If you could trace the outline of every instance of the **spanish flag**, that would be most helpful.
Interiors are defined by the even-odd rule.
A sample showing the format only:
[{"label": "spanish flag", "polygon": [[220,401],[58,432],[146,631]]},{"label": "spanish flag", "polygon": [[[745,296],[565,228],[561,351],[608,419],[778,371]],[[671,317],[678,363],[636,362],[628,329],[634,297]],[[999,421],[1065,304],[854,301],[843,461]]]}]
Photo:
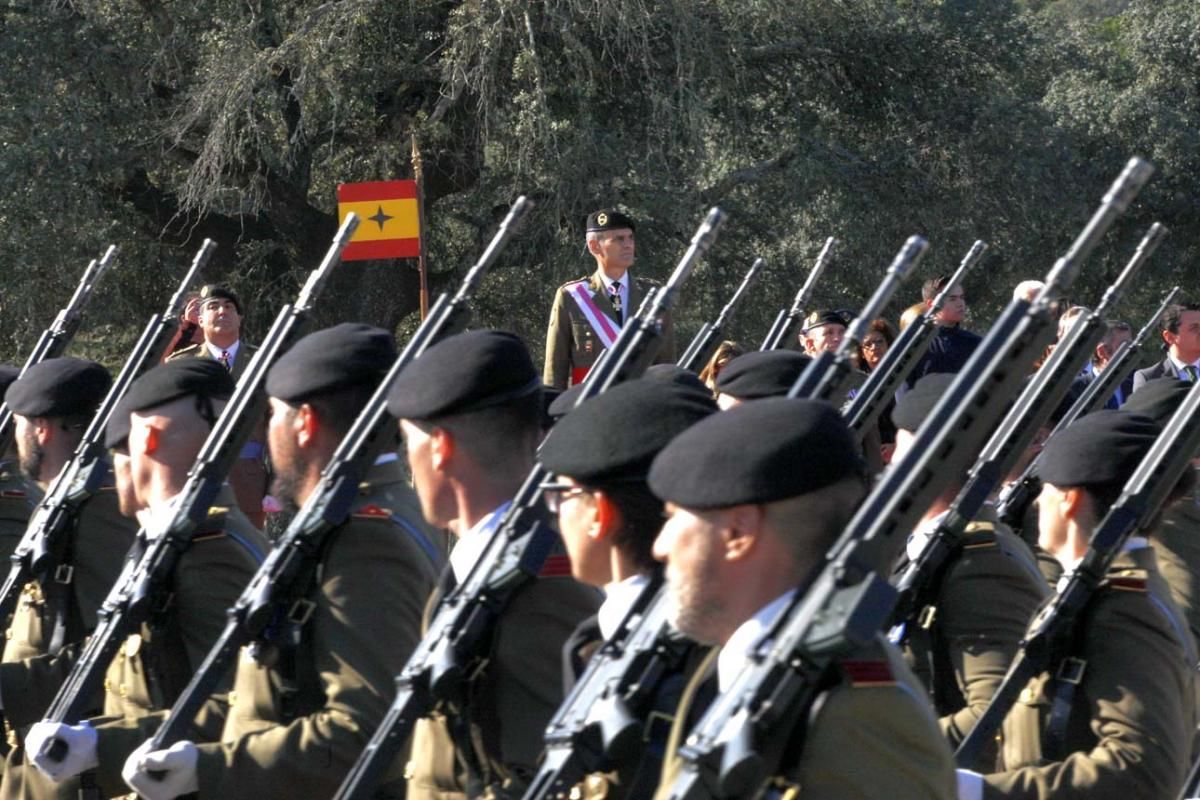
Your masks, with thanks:
[{"label": "spanish flag", "polygon": [[415,258],[420,256],[420,235],[417,182],[412,179],[341,184],[337,188],[339,223],[351,212],[357,213],[361,221],[354,235],[342,254],[343,261],[372,259]]}]

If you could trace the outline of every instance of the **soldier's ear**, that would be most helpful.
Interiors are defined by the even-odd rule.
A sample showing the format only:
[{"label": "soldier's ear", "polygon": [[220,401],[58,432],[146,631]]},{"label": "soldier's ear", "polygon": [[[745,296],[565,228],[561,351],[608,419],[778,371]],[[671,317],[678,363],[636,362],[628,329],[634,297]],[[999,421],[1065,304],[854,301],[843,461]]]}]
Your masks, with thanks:
[{"label": "soldier's ear", "polygon": [[596,510],[596,523],[588,533],[597,540],[603,540],[616,533],[624,524],[620,510],[610,497],[602,491],[597,491],[593,493]]},{"label": "soldier's ear", "polygon": [[763,507],[758,505],[740,505],[724,510],[723,514],[724,518],[720,526],[724,561],[741,561],[748,557],[762,536]]},{"label": "soldier's ear", "polygon": [[135,415],[132,421],[129,439],[129,448],[131,453],[137,453],[143,455],[153,455],[159,448],[161,431],[158,427],[147,421],[138,419]]},{"label": "soldier's ear", "polygon": [[452,434],[444,428],[436,427],[430,432],[430,443],[433,468],[438,471],[445,470],[452,458],[455,450],[455,443]]},{"label": "soldier's ear", "polygon": [[316,411],[310,404],[303,403],[293,418],[293,429],[297,444],[303,448],[307,448],[315,442],[320,425],[320,421]]}]

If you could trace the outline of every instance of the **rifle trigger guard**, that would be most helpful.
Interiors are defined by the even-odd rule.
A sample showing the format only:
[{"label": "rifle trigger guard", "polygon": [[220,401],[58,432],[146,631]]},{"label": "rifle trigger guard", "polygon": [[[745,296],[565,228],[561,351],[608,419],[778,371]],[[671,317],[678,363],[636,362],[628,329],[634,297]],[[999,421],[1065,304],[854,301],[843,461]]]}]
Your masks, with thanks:
[{"label": "rifle trigger guard", "polygon": [[67,585],[73,582],[74,569],[73,565],[67,564],[60,564],[55,568],[54,579],[57,583]]},{"label": "rifle trigger guard", "polygon": [[310,618],[316,607],[316,603],[304,598],[299,598],[288,611],[288,621],[298,626],[303,626]]}]

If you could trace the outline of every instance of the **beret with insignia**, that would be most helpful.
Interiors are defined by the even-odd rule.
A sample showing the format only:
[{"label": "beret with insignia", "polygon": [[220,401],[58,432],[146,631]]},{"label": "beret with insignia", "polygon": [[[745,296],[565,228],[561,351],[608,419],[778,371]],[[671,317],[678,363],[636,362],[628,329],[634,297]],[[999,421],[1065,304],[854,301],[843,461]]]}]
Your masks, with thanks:
[{"label": "beret with insignia", "polygon": [[745,400],[785,395],[812,359],[807,356],[790,350],[768,350],[748,352],[733,358],[719,374],[716,386],[718,392]]},{"label": "beret with insignia", "polygon": [[596,211],[588,216],[586,232],[596,232],[620,229],[636,230],[635,225],[632,219],[618,210],[609,208]]},{"label": "beret with insignia", "polygon": [[539,460],[550,471],[589,484],[637,480],[644,481],[653,457],[677,435],[717,410],[711,395],[688,386],[644,377],[611,388],[580,406],[561,420],[543,443],[539,451]]},{"label": "beret with insignia", "polygon": [[1121,410],[1151,418],[1160,425],[1165,426],[1194,384],[1174,378],[1159,378],[1145,383],[1129,396]]},{"label": "beret with insignia", "polygon": [[302,403],[313,397],[330,394],[343,389],[362,386],[376,387],[397,358],[394,336],[385,330],[360,323],[343,323],[338,325],[308,334],[297,342],[271,367],[266,380],[266,394],[290,404]]},{"label": "beret with insignia", "polygon": [[835,408],[822,402],[800,399],[766,398],[709,416],[673,439],[654,460],[647,480],[652,491],[663,500],[697,510],[776,502],[822,489],[849,477],[862,477],[865,469],[854,437]]},{"label": "beret with insignia", "polygon": [[231,301],[234,305],[239,315],[244,315],[243,307],[238,296],[232,289],[227,286],[219,284],[206,284],[201,288],[199,293],[201,305],[207,300],[212,298],[225,299]]},{"label": "beret with insignia", "polygon": [[540,392],[542,385],[527,348],[519,338],[509,333],[492,330],[480,330],[455,335],[438,342],[413,361],[397,378],[389,392],[388,409],[394,417],[407,419],[430,419],[485,409]]},{"label": "beret with insignia", "polygon": [[1161,428],[1150,418],[1118,410],[1101,410],[1080,418],[1056,434],[1047,442],[1038,462],[1037,474],[1045,482],[1061,488],[1080,487],[1110,488],[1123,486],[1132,475],[1161,432]]},{"label": "beret with insignia", "polygon": [[898,429],[915,432],[929,415],[957,377],[955,373],[932,373],[921,378],[897,400],[891,415],[892,421]]},{"label": "beret with insignia", "polygon": [[830,324],[836,324],[844,326],[848,326],[850,320],[852,315],[847,314],[843,311],[827,310],[822,310],[813,312],[806,317],[803,328],[804,332]]},{"label": "beret with insignia", "polygon": [[46,360],[32,366],[6,389],[5,400],[14,413],[29,417],[62,417],[93,414],[111,385],[111,377],[107,369],[95,362],[76,358],[66,357]]}]

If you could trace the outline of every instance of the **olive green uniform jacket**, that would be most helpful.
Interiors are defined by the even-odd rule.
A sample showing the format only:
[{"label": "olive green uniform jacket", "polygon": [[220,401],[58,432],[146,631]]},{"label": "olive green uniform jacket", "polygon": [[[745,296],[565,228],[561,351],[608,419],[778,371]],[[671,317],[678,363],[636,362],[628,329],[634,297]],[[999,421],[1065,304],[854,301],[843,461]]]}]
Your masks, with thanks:
[{"label": "olive green uniform jacket", "polygon": [[267,800],[271,798],[317,798],[333,796],[385,715],[395,692],[394,679],[419,640],[422,610],[438,573],[427,547],[435,532],[420,524],[415,496],[404,482],[399,463],[376,464],[367,475],[351,517],[328,537],[316,580],[307,595],[312,612],[282,647],[269,648],[259,661],[243,649],[229,703],[229,713],[218,742],[200,743],[197,770],[200,798]]},{"label": "olive green uniform jacket", "polygon": [[[171,579],[171,598],[161,614],[129,636],[106,671],[103,717],[92,719],[97,731],[98,783],[103,795],[111,797],[130,792],[120,773],[128,756],[157,730],[167,712],[220,635],[227,621],[226,609],[234,604],[269,549],[264,535],[233,507],[233,492],[225,486],[208,514],[207,522],[193,536],[191,546],[182,554]],[[19,750],[10,751],[0,797],[76,798],[78,790],[78,778],[55,784],[23,760],[23,752]],[[224,680],[221,692],[227,690],[229,681]]]},{"label": "olive green uniform jacket", "polygon": [[[469,683],[466,708],[441,707],[428,718],[419,721],[413,735],[411,759],[405,774],[408,778],[408,800],[459,800],[491,790],[497,798],[521,797],[535,769],[541,751],[546,726],[563,699],[562,646],[581,622],[598,611],[600,597],[596,590],[572,580],[565,555],[551,555],[540,577],[519,588],[501,614],[492,641],[492,653],[484,669]],[[450,733],[451,724],[463,732],[462,741],[470,740],[462,749]]]},{"label": "olive green uniform jacket", "polygon": [[[785,773],[770,779],[777,791],[797,790],[804,800],[850,800],[872,798],[883,800],[950,800],[956,798],[954,762],[948,744],[939,731],[936,717],[918,680],[907,668],[899,651],[880,638],[838,663],[839,678],[816,698],[803,731],[803,747],[786,766]],[[665,800],[683,762],[668,751],[657,798]],[[675,716],[677,722],[695,714],[682,706]],[[686,737],[673,734],[672,738],[682,742]]]},{"label": "olive green uniform jacket", "polygon": [[[115,489],[110,486],[101,489],[82,505],[77,523],[66,539],[66,552],[55,574],[70,581],[63,584],[52,575],[45,582],[31,581],[23,590],[8,631],[0,671],[0,698],[11,744],[14,740],[13,734],[40,720],[72,668],[80,644],[97,623],[97,611],[120,572],[125,556],[136,535],[136,523],[120,515]],[[58,643],[54,641],[56,622],[60,615],[65,624]],[[99,711],[102,700],[97,695],[95,708]]]},{"label": "olive green uniform jacket", "polygon": [[[560,389],[579,383],[605,347],[568,291],[575,283],[586,282],[597,308],[612,320],[618,330],[621,326],[601,277],[601,272],[598,268],[591,276],[566,283],[556,291],[548,327],[543,377],[543,384]],[[653,363],[673,363],[676,356],[675,338],[672,318],[669,312],[664,317],[662,340]],[[627,321],[638,309],[647,292],[658,284],[650,280],[633,276],[629,291],[629,307],[624,310],[624,317]]]},{"label": "olive green uniform jacket", "polygon": [[1046,674],[1034,679],[1024,690],[1003,724],[1002,760],[1006,771],[984,777],[984,798],[1075,798],[1124,800],[1174,798],[1182,786],[1190,761],[1192,737],[1195,726],[1195,644],[1156,567],[1154,549],[1146,546],[1119,555],[1076,627],[1074,674],[1080,679],[1073,694],[1062,756],[1045,752],[1045,723],[1056,688]]},{"label": "olive green uniform jacket", "polygon": [[1189,624],[1193,637],[1200,641],[1200,490],[1196,490],[1167,509],[1158,528],[1152,536],[1160,572],[1168,584],[1173,599]]},{"label": "olive green uniform jacket", "polygon": [[[236,496],[239,509],[260,530],[265,526],[265,514],[261,505],[270,483],[270,474],[266,457],[266,415],[256,426],[243,447],[243,455],[233,463],[227,478]],[[235,382],[239,380],[258,348],[242,340],[229,372]],[[185,358],[203,358],[215,360],[205,342],[179,350],[167,357],[167,362]]]},{"label": "olive green uniform jacket", "polygon": [[1049,591],[1027,546],[997,519],[993,508],[985,505],[977,519],[966,527],[962,545],[922,594],[913,618],[906,621],[901,645],[907,661],[931,695],[943,733],[954,747],[959,744],[982,714],[1001,683],[1027,629],[1028,623]]}]

